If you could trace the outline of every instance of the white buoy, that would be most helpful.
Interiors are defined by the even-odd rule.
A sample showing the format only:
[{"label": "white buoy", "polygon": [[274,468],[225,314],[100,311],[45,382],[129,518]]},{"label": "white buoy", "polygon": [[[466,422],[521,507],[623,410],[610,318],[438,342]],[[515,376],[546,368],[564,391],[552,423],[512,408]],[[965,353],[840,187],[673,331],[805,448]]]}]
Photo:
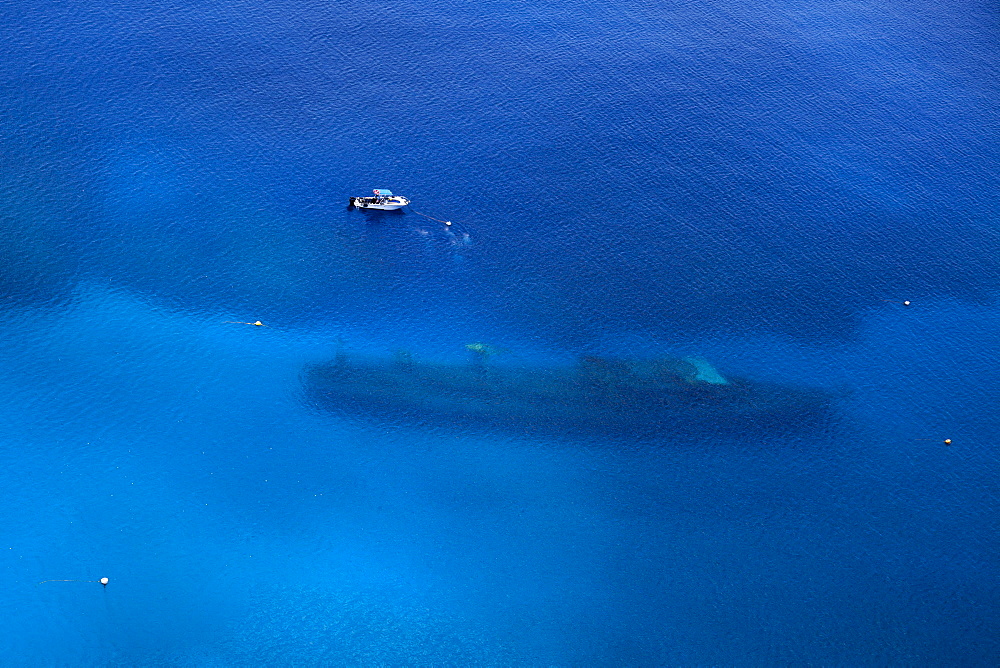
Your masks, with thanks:
[{"label": "white buoy", "polygon": [[106,587],[109,582],[109,578],[105,577],[101,577],[99,581],[101,585]]}]

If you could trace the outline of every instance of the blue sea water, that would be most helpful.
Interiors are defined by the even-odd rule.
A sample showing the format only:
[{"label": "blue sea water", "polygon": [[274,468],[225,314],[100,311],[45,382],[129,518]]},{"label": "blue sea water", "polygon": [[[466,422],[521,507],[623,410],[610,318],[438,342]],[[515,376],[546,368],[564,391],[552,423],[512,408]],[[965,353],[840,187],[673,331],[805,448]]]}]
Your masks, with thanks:
[{"label": "blue sea water", "polygon": [[[369,665],[995,665],[999,662],[1000,344],[1000,16],[989,2],[551,0],[117,3],[14,0],[4,5],[0,30],[0,475],[4,596],[0,665],[240,666]],[[530,437],[318,410],[303,395],[301,370],[344,349],[363,355],[407,349],[423,359],[455,359],[471,341],[489,341],[532,363],[567,362],[579,355],[702,355],[727,373],[831,392],[829,419],[808,428],[728,434],[665,433],[657,441]],[[348,211],[347,198],[388,187],[414,200],[405,213]]]}]

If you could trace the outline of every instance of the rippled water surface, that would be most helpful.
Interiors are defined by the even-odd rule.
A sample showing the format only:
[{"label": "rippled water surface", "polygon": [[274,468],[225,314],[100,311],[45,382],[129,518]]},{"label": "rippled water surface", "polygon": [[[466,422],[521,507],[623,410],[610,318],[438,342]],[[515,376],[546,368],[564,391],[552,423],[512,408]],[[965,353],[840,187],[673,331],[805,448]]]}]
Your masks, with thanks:
[{"label": "rippled water surface", "polygon": [[[27,3],[6,4],[0,31],[0,478],[3,524],[0,558],[7,602],[0,649],[10,665],[995,665],[1000,661],[997,538],[1000,410],[1000,169],[997,13],[991,3],[859,2],[417,2]],[[345,353],[461,363],[471,341],[502,347],[496,364],[570,364],[579,356],[704,357],[725,374],[828,393],[829,413],[810,425],[664,431],[655,439],[542,435],[316,406],[303,388],[303,369]],[[347,200],[377,187],[389,187],[414,201],[403,213],[348,211]]]}]

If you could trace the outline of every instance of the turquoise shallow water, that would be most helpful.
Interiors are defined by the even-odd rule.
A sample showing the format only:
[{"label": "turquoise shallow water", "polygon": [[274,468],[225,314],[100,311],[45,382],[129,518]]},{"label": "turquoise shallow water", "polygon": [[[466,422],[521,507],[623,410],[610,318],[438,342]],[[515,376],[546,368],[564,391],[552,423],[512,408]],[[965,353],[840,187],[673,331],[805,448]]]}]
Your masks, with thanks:
[{"label": "turquoise shallow water", "polygon": [[[73,7],[11,4],[2,31],[0,218],[0,469],[4,524],[0,552],[8,602],[0,653],[10,665],[995,665],[997,657],[998,304],[996,19],[989,6],[640,3],[321,4],[112,5],[93,2]],[[428,421],[385,420],[376,412],[319,410],[303,392],[302,369],[337,354],[384,355],[406,348],[423,360],[458,361],[472,340],[509,348],[509,364],[571,364],[579,355],[705,357],[726,374],[830,392],[831,411],[818,425],[705,433],[669,429],[656,439],[526,436]],[[415,209],[384,216],[346,210],[347,197],[386,186],[413,199]]]}]

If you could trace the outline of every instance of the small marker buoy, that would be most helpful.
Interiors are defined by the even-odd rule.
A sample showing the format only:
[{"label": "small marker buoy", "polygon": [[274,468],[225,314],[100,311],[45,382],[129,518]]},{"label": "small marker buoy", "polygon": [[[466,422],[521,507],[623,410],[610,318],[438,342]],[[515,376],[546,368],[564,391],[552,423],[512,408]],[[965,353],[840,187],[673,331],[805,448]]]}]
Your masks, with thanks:
[{"label": "small marker buoy", "polygon": [[908,300],[906,300],[902,302],[904,306],[908,306],[912,303]]},{"label": "small marker buoy", "polygon": [[262,322],[258,320],[253,323],[251,323],[255,326],[263,326],[263,324]]},{"label": "small marker buoy", "polygon": [[452,222],[450,221],[445,221],[445,225],[447,226],[451,226],[452,224]]},{"label": "small marker buoy", "polygon": [[951,445],[952,441],[950,438],[948,439],[946,439],[942,442],[946,445]]}]

